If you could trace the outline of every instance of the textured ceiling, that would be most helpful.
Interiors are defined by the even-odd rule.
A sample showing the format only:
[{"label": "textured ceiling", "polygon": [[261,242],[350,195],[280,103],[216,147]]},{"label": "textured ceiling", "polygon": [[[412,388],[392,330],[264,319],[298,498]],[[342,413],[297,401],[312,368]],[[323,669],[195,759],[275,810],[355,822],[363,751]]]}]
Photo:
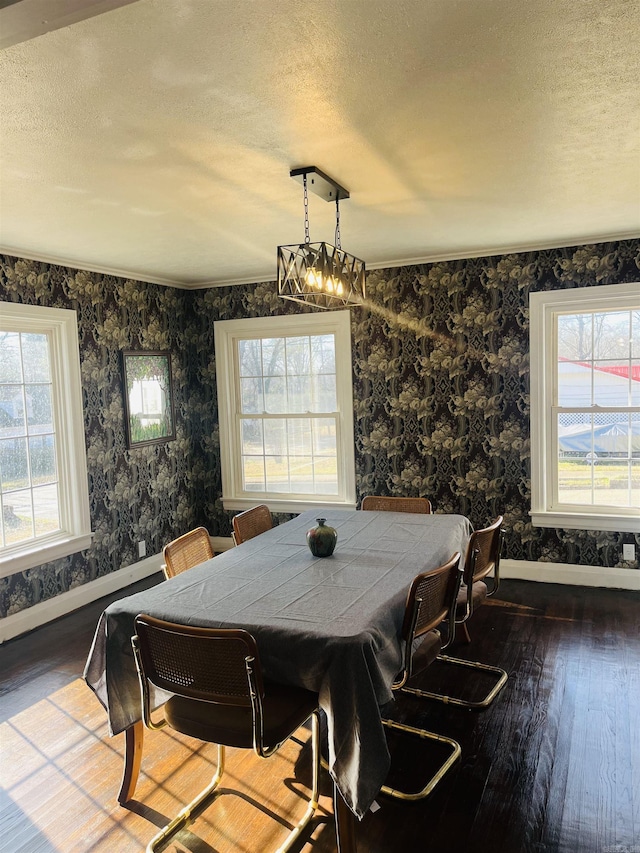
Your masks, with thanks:
[{"label": "textured ceiling", "polygon": [[[51,31],[12,45],[0,52],[0,251],[185,287],[274,279],[276,245],[303,241],[302,190],[288,175],[291,168],[314,164],[345,186],[352,196],[341,205],[342,244],[371,267],[640,235],[640,4],[634,0],[538,0],[534,3],[494,0],[137,0],[95,15],[99,8],[50,24]],[[310,196],[311,240],[333,240],[334,206]]]}]

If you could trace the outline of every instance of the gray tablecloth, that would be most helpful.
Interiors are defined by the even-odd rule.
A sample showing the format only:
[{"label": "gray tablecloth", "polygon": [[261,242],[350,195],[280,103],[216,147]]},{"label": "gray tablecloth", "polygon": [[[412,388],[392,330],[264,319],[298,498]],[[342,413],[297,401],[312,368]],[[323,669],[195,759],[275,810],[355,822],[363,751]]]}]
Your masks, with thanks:
[{"label": "gray tablecloth", "polygon": [[[445,562],[456,550],[464,551],[471,528],[466,517],[454,515],[426,515],[335,510],[312,510],[162,584],[109,605],[100,618],[83,677],[107,710],[111,734],[117,734],[141,718],[139,690],[130,642],[134,617],[140,612],[177,622],[202,626],[247,628],[256,638],[266,678],[279,682],[302,686],[319,693],[321,706],[328,716],[329,759],[332,775],[345,801],[358,817],[363,817],[384,782],[389,768],[389,755],[378,708],[393,698],[390,686],[402,663],[399,637],[408,585],[416,574]],[[320,515],[338,530],[338,544],[331,558],[314,558],[307,548],[305,534]]]}]

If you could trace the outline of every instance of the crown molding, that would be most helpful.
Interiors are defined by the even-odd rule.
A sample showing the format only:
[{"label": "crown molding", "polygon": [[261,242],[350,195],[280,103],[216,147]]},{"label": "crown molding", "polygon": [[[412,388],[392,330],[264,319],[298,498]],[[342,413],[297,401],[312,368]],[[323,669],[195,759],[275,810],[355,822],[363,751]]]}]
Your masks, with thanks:
[{"label": "crown molding", "polygon": [[[434,252],[418,256],[388,259],[377,262],[366,262],[367,271],[469,259],[527,253],[636,239],[640,239],[640,231],[546,241],[509,245],[462,249],[446,252]],[[136,271],[104,266],[87,264],[76,259],[54,256],[22,250],[17,248],[0,246],[0,254],[111,276],[185,290],[196,290],[271,282],[276,282],[274,271],[262,275],[221,279],[198,282],[188,282],[157,276],[150,276]],[[274,268],[275,266],[275,246],[274,248]]]},{"label": "crown molding", "polygon": [[127,280],[131,280],[184,289],[189,289],[193,286],[167,278],[155,276],[148,276],[137,271],[105,266],[87,264],[77,259],[67,258],[23,250],[13,247],[0,246],[0,255],[7,255],[23,259],[46,263],[77,270],[92,272],[98,274],[117,277]]},{"label": "crown molding", "polygon": [[572,248],[582,246],[613,242],[621,242],[627,240],[640,239],[640,231],[584,237],[559,239],[555,241],[545,241],[522,244],[505,245],[447,252],[437,252],[415,257],[385,260],[380,262],[366,262],[366,271],[423,264],[428,264],[483,257],[489,257],[537,252],[562,248]]}]

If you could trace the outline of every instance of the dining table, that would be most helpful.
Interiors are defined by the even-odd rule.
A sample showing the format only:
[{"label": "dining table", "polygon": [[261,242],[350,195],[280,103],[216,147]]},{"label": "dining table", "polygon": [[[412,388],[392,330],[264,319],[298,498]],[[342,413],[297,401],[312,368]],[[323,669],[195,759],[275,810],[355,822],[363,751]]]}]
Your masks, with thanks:
[{"label": "dining table", "polygon": [[[139,685],[131,645],[135,615],[143,613],[173,622],[206,627],[243,627],[255,636],[265,677],[279,683],[300,686],[318,693],[327,721],[329,771],[333,780],[337,840],[339,853],[354,853],[357,848],[357,821],[368,812],[386,779],[391,762],[379,709],[393,699],[391,686],[402,665],[401,629],[408,586],[416,574],[438,567],[459,550],[463,555],[472,527],[466,517],[453,514],[421,514],[317,508],[309,510],[173,578],[110,604],[100,617],[84,672],[85,679],[106,710],[110,735],[125,732],[124,772],[118,799],[121,804],[133,798],[142,756],[143,730]],[[307,545],[306,533],[321,517],[337,531],[337,544],[331,557],[314,557]],[[157,704],[167,699],[159,692]]]}]

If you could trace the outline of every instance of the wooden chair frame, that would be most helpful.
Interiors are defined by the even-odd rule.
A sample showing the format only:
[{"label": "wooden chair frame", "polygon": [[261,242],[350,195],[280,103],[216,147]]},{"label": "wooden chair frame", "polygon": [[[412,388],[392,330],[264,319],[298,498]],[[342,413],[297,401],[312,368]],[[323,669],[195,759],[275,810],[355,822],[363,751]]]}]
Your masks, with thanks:
[{"label": "wooden chair frame", "polygon": [[234,545],[239,545],[248,540],[272,528],[273,525],[271,513],[267,505],[262,504],[251,508],[233,517],[232,521]]},{"label": "wooden chair frame", "polygon": [[203,527],[198,527],[181,536],[164,546],[163,551],[164,562],[162,569],[167,579],[193,567],[215,556],[208,531]]},{"label": "wooden chair frame", "polygon": [[421,497],[407,497],[385,496],[368,495],[362,499],[361,508],[364,511],[384,511],[428,514],[432,514],[432,507],[431,503],[427,498]]}]

